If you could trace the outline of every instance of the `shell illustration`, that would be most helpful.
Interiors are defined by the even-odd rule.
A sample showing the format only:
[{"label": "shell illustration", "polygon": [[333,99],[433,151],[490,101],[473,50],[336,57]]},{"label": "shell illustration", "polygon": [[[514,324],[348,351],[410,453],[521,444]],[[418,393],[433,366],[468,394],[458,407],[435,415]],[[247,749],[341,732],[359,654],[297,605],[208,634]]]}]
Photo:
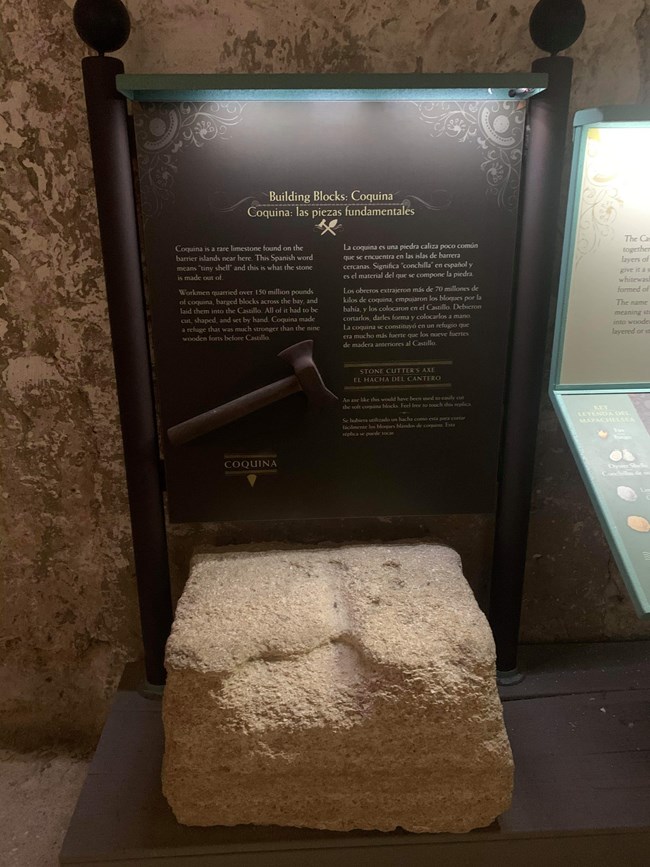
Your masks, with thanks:
[{"label": "shell illustration", "polygon": [[616,492],[618,497],[628,502],[635,502],[638,498],[637,494],[634,489],[628,486],[623,485],[616,488]]},{"label": "shell illustration", "polygon": [[618,462],[622,460],[623,454],[620,450],[616,449],[609,454],[609,459],[614,462]]},{"label": "shell illustration", "polygon": [[650,522],[645,517],[633,515],[627,518],[627,525],[633,530],[639,532],[650,532]]},{"label": "shell illustration", "polygon": [[628,450],[627,449],[623,449],[622,454],[623,459],[626,461],[631,462],[636,460],[635,455]]}]

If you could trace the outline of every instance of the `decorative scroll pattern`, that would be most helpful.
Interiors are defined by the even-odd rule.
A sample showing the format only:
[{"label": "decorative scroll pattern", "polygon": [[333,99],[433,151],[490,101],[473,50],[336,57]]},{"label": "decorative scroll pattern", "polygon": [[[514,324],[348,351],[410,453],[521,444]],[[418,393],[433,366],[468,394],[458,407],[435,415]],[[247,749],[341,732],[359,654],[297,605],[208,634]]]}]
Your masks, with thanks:
[{"label": "decorative scroll pattern", "polygon": [[517,207],[524,134],[525,109],[520,103],[495,101],[491,102],[414,102],[421,120],[431,126],[431,135],[435,137],[443,136],[454,139],[460,143],[473,143],[478,150],[487,185],[487,194],[495,198],[498,206],[512,211]]},{"label": "decorative scroll pattern", "polygon": [[432,196],[432,200],[428,201],[416,195],[407,193],[405,198],[399,204],[405,207],[411,207],[415,200],[429,210],[444,210],[450,206],[452,199],[450,194],[447,190],[441,189],[433,191]]},{"label": "decorative scroll pattern", "polygon": [[604,173],[600,153],[602,144],[598,137],[590,135],[587,141],[584,169],[581,209],[578,218],[576,241],[575,262],[576,268],[584,257],[599,247],[602,241],[610,239],[614,236],[613,226],[623,202],[618,189],[614,184],[616,173],[609,170]]},{"label": "decorative scroll pattern", "polygon": [[185,147],[202,147],[206,144],[227,138],[231,128],[242,121],[244,104],[239,102],[210,103],[162,103],[140,103],[135,118],[135,126],[139,157],[138,161],[142,200],[142,211],[144,220],[160,212],[164,206],[174,200],[173,189],[177,170],[176,154]]}]

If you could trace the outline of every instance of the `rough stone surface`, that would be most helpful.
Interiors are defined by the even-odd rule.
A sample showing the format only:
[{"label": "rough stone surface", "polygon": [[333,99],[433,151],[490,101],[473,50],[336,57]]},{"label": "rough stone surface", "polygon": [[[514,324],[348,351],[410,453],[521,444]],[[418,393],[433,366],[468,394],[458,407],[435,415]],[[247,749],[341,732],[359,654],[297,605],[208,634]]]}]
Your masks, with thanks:
[{"label": "rough stone surface", "polygon": [[[3,0],[0,39],[0,165],[0,399],[1,459],[0,536],[2,569],[0,643],[0,742],[93,739],[97,736],[121,665],[141,652],[118,424],[79,61],[86,52],[71,24],[72,0]],[[120,54],[130,72],[328,72],[489,71],[526,70],[538,52],[527,37],[527,20],[535,0],[477,0],[461,4],[443,0],[411,0],[403,8],[391,0],[294,0],[289,4],[274,1],[126,0],[133,22],[132,36]],[[650,625],[637,621],[555,418],[545,402],[540,428],[522,637],[534,641],[621,638],[650,635]],[[459,549],[468,578],[480,592],[489,558],[490,521],[483,516],[449,516],[409,521],[330,522],[326,524],[189,526],[173,528],[170,538],[177,590],[181,589],[192,550],[200,543],[225,544],[257,539],[326,540],[433,536]],[[608,103],[647,100],[650,92],[649,0],[589,0],[585,33],[570,52],[576,61],[571,110]]]},{"label": "rough stone surface", "polygon": [[0,753],[0,815],[2,819],[2,833],[0,837],[0,864],[4,867],[56,867],[60,848],[88,769],[88,757],[82,754],[73,754],[44,750],[24,754],[2,749]]},{"label": "rough stone surface", "polygon": [[397,544],[267,552],[213,553],[196,556],[167,647],[168,680],[163,704],[166,744],[163,774],[163,790],[179,821],[189,825],[275,824],[343,830],[360,829],[462,832],[486,825],[509,806],[512,786],[512,760],[495,683],[494,648],[490,630],[462,573],[459,556],[449,548],[427,544]]}]

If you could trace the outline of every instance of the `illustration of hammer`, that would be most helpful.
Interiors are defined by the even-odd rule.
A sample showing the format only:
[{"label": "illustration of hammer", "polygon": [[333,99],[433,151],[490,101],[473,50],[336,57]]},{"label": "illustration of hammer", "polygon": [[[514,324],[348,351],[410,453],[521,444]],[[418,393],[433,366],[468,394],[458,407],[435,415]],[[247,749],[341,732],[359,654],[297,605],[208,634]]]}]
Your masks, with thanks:
[{"label": "illustration of hammer", "polygon": [[325,385],[313,359],[313,340],[306,340],[291,346],[279,353],[278,357],[290,363],[294,369],[294,374],[249,393],[169,428],[167,434],[170,442],[174,445],[180,445],[233,422],[249,414],[299,391],[303,391],[313,406],[320,407],[336,402],[338,399]]}]

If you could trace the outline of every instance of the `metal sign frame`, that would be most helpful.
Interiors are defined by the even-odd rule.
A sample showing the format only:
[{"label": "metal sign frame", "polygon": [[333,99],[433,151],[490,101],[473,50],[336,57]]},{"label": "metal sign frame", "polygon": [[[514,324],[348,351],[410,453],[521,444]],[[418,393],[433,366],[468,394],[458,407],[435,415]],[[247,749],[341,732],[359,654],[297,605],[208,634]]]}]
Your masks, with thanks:
[{"label": "metal sign frame", "polygon": [[[349,93],[360,87],[377,91],[412,89],[464,88],[469,99],[473,90],[507,88],[509,98],[532,96],[528,119],[527,151],[522,182],[519,241],[501,453],[489,617],[497,643],[497,664],[505,679],[516,676],[517,650],[539,400],[542,388],[544,343],[553,275],[553,258],[572,64],[569,57],[553,56],[534,61],[532,75],[442,76],[271,76],[219,77],[211,81],[241,89],[255,85],[265,87],[272,97],[299,87],[324,92],[334,86]],[[142,282],[131,160],[129,120],[125,99],[116,89],[116,79],[123,90],[135,95],[156,83],[124,75],[120,60],[99,55],[82,60],[92,153],[121,418],[147,677],[154,687],[164,684],[164,648],[172,620],[162,480],[151,376],[146,311]]]}]

